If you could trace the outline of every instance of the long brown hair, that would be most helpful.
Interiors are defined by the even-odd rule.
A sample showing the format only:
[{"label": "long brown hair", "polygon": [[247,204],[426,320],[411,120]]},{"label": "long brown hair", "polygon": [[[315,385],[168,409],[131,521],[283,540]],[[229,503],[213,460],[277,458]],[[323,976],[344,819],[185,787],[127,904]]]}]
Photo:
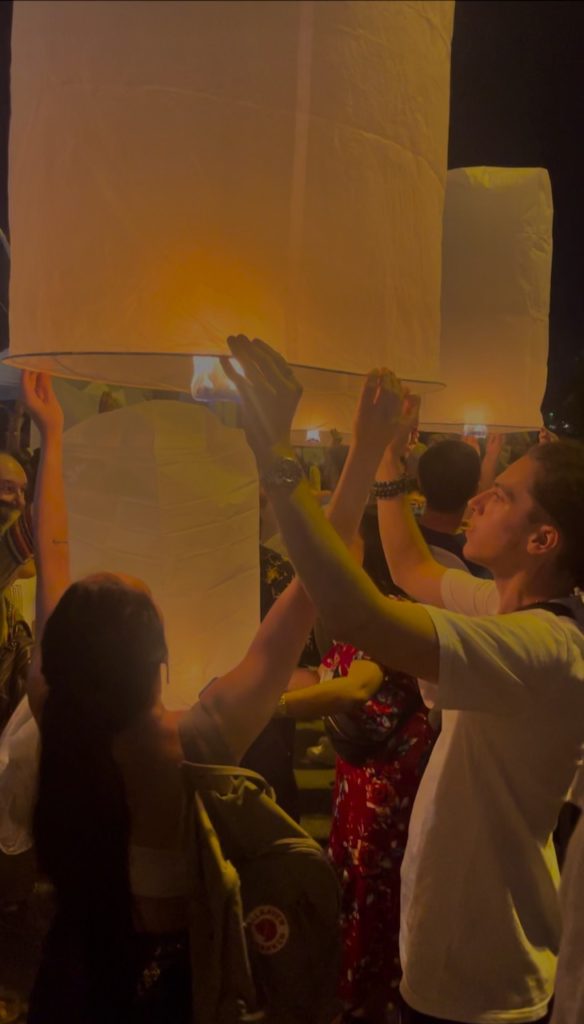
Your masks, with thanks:
[{"label": "long brown hair", "polygon": [[40,866],[55,886],[59,919],[73,929],[86,972],[91,1019],[123,1020],[133,997],[138,966],[133,951],[132,903],[128,870],[129,817],[122,777],[111,751],[114,737],[154,703],[160,665],[168,657],[162,623],[149,594],[131,587],[115,576],[105,574],[80,580],[66,591],[46,624],[42,640],[42,668],[49,690],[41,721],[41,751],[38,798],[34,818],[34,837]]}]

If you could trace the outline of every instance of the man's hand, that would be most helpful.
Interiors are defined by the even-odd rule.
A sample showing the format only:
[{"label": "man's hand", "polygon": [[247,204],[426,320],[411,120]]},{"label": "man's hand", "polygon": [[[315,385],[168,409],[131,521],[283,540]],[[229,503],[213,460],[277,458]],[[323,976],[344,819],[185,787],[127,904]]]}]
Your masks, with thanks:
[{"label": "man's hand", "polygon": [[40,431],[42,437],[45,438],[49,435],[60,435],[63,428],[63,412],[53,390],[51,378],[49,374],[23,369],[21,383],[21,398],[31,418]]},{"label": "man's hand", "polygon": [[221,364],[226,375],[236,387],[241,397],[244,427],[248,441],[260,466],[270,462],[273,447],[282,446],[289,447],[292,422],[303,390],[285,359],[267,344],[257,338],[252,341],[242,335],[226,339],[230,349],[243,371],[243,376],[227,357],[221,357]]}]

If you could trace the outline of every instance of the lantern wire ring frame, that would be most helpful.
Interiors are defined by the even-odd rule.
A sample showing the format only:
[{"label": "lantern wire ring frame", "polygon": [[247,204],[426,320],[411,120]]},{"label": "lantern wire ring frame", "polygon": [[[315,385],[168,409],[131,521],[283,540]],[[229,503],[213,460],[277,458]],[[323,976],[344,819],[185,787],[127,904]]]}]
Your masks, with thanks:
[{"label": "lantern wire ring frame", "polygon": [[[121,351],[32,353],[13,355],[8,351],[0,361],[21,369],[29,368],[49,373],[69,379],[93,380],[121,387],[149,388],[155,390],[190,393],[193,374],[193,358],[199,358],[219,360],[217,353],[179,353],[125,352]],[[334,376],[356,383],[366,375],[350,371],[325,369],[293,363],[295,369],[328,377]],[[444,382],[404,378],[403,383],[415,393],[421,394],[442,390]],[[152,369],[148,373],[148,364],[152,364]],[[316,375],[313,383],[319,383]]]}]

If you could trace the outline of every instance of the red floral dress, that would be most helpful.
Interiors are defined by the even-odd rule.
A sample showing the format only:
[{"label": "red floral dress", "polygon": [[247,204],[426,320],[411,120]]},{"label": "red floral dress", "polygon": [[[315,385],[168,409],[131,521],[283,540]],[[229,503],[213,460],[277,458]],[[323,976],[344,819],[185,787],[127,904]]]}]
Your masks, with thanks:
[{"label": "red floral dress", "polygon": [[[400,869],[405,848],[412,805],[436,735],[428,720],[428,713],[421,700],[404,721],[403,711],[411,702],[411,689],[418,686],[410,676],[387,671],[380,690],[357,712],[367,733],[385,733],[398,726],[399,740],[387,757],[369,761],[359,768],[337,757],[332,826],[329,842],[329,854],[338,873],[342,889],[341,923],[343,942],[341,994],[347,1012],[358,1017],[366,1011],[367,1000],[375,993],[388,1009],[396,1005],[401,972],[399,957]],[[349,645],[335,644],[322,663],[337,676],[346,676],[353,658],[364,658],[363,654]]]}]

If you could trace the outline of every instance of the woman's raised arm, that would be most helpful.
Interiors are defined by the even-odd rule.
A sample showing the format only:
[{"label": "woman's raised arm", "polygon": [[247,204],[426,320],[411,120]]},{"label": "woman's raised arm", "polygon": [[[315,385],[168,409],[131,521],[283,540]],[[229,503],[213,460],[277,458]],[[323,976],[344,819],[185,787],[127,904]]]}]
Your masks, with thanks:
[{"label": "woman's raised arm", "polygon": [[70,583],[70,570],[67,513],[65,501],[62,460],[63,413],[53,390],[50,375],[24,370],[22,376],[22,399],[41,436],[40,458],[36,479],[32,517],[37,576],[36,611],[36,631],[37,643],[29,676],[28,693],[32,713],[38,718],[46,695],[46,687],[40,669],[40,640],[46,621]]}]

